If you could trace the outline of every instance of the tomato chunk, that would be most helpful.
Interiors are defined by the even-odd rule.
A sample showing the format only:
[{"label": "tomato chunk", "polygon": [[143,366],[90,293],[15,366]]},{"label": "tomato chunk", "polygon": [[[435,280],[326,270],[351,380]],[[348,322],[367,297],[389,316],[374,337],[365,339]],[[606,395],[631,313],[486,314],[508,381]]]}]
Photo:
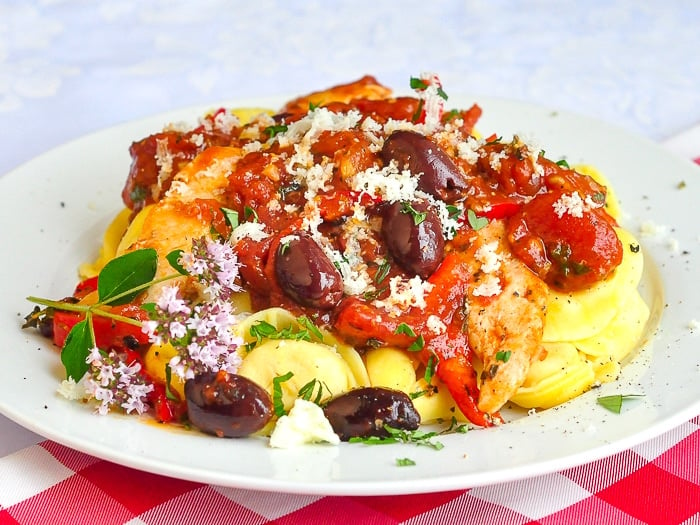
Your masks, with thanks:
[{"label": "tomato chunk", "polygon": [[578,192],[567,193],[561,190],[555,190],[535,197],[508,221],[508,239],[514,254],[553,288],[563,291],[573,291],[585,289],[609,276],[622,260],[623,248],[614,229],[613,220],[600,208],[596,208],[580,196]]}]

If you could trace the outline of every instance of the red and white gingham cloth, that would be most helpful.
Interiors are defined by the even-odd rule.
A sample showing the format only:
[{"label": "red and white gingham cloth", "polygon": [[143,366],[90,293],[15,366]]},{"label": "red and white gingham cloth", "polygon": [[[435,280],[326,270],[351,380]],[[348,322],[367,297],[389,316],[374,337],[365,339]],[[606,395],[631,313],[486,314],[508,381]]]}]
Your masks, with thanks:
[{"label": "red and white gingham cloth", "polygon": [[[113,464],[48,441],[28,447],[0,459],[0,524],[40,524],[159,525],[196,524],[287,525],[313,523],[328,525],[394,525],[485,524],[514,525],[537,524],[700,524],[700,420],[700,416],[656,438],[606,459],[568,470],[525,480],[464,490],[417,495],[361,497],[332,497],[270,493],[214,486],[164,477]],[[687,135],[667,143],[670,147],[693,158],[692,150],[687,151]],[[698,127],[693,143],[700,144],[700,131]]]},{"label": "red and white gingham cloth", "polygon": [[515,525],[536,524],[700,524],[700,416],[692,420],[657,438],[606,459],[573,469],[525,480],[465,490],[416,495],[363,497],[331,497],[269,493],[221,487],[168,478],[135,470],[97,459],[47,440],[0,459],[0,524],[50,524],[149,525],[206,524],[286,525],[316,523],[327,525],[429,525],[486,524]]}]

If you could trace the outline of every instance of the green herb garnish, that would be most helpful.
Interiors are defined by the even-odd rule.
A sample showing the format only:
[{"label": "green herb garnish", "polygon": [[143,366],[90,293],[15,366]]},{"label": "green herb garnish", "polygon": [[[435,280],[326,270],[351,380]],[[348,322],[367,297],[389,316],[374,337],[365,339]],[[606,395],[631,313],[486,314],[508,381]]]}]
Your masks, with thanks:
[{"label": "green herb garnish", "polygon": [[283,375],[273,378],[273,407],[275,415],[279,417],[287,414],[284,406],[282,388],[282,383],[290,380],[294,376],[293,372],[290,371]]},{"label": "green herb garnish", "polygon": [[233,210],[223,207],[220,208],[224,216],[225,220],[232,230],[237,228],[239,225],[239,215],[237,211]]},{"label": "green herb garnish", "polygon": [[275,136],[288,130],[288,126],[281,124],[279,125],[274,125],[266,127],[263,131],[265,133],[271,138],[275,137]]},{"label": "green herb garnish", "polygon": [[414,331],[409,325],[405,323],[400,323],[397,327],[394,332],[394,334],[398,335],[402,334],[406,335],[410,337],[416,337],[416,335]]},{"label": "green herb garnish", "polygon": [[402,213],[410,214],[413,219],[414,225],[418,225],[422,223],[427,217],[427,212],[420,212],[415,209],[411,204],[411,203],[407,201],[403,201],[401,204],[402,207],[401,210]]},{"label": "green herb garnish", "polygon": [[414,466],[416,465],[415,461],[409,458],[397,458],[396,461],[396,465],[401,467],[406,466]]},{"label": "green herb garnish", "polygon": [[506,363],[508,362],[511,356],[512,352],[510,351],[498,351],[495,356],[497,360]]},{"label": "green herb garnish", "polygon": [[476,231],[481,229],[488,225],[489,220],[485,217],[478,217],[475,212],[470,208],[467,212],[467,219],[470,226]]},{"label": "green herb garnish", "polygon": [[597,398],[597,403],[613,413],[620,414],[623,402],[627,400],[642,397],[644,396],[641,394],[630,394],[624,395],[619,394],[615,395],[603,396]]}]

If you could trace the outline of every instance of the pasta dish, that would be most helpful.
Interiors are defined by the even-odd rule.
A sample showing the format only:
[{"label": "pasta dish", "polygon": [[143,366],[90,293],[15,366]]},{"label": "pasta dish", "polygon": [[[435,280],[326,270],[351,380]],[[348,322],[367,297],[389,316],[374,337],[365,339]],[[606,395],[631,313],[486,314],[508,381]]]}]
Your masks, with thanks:
[{"label": "pasta dish", "polygon": [[278,109],[219,109],[203,116],[196,125],[174,124],[131,144],[132,163],[121,196],[126,207],[107,228],[99,258],[80,267],[80,282],[70,297],[59,301],[29,298],[40,305],[26,320],[60,347],[67,376],[58,389],[64,396],[90,403],[99,412],[149,413],[159,421],[186,424],[221,437],[270,436],[271,446],[393,437],[436,421],[490,428],[505,423],[500,411],[507,405],[529,410],[552,408],[616,377],[642,336],[650,312],[637,290],[644,263],[637,239],[619,225],[620,207],[606,178],[591,166],[570,166],[565,159],[549,159],[543,147],[521,137],[481,136],[476,129],[482,108],[452,109],[439,78],[431,73],[411,78],[412,96],[397,96],[371,76],[293,99]]}]

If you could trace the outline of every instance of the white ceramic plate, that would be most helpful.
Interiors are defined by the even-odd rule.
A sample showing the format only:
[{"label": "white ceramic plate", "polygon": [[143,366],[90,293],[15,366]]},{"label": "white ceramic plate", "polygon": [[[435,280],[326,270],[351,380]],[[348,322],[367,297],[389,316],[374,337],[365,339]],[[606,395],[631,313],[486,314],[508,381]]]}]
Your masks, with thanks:
[{"label": "white ceramic plate", "polygon": [[[300,493],[369,495],[425,492],[471,487],[524,478],[580,465],[612,454],[654,436],[700,413],[700,340],[689,324],[700,316],[698,240],[700,173],[690,162],[672,156],[656,145],[610,126],[583,117],[509,101],[480,99],[485,114],[478,127],[485,135],[495,132],[508,138],[515,133],[538,140],[549,158],[591,163],[603,171],[614,184],[627,215],[624,225],[636,233],[643,220],[666,226],[665,233],[641,239],[646,262],[642,288],[651,309],[650,339],[616,383],[608,384],[558,408],[523,417],[499,428],[443,436],[443,451],[409,445],[381,445],[307,446],[291,450],[272,450],[263,439],[228,440],[172,429],[123,415],[95,416],[86,406],[64,400],[54,392],[63,376],[58,353],[33,331],[20,331],[21,319],[32,307],[24,298],[29,295],[60,298],[72,292],[78,264],[96,254],[104,228],[121,206],[120,193],[130,162],[127,150],[131,141],[160,129],[166,122],[195,119],[205,108],[184,110],[109,129],[48,152],[0,179],[2,260],[0,412],[33,431],[65,445],[114,462],[155,473],[221,485]],[[645,395],[625,405],[621,414],[612,414],[596,404],[597,396],[616,393]],[[244,105],[278,107],[281,100],[252,100]],[[473,99],[452,96],[451,105],[467,107]],[[413,458],[415,467],[397,467],[396,458]]]}]

